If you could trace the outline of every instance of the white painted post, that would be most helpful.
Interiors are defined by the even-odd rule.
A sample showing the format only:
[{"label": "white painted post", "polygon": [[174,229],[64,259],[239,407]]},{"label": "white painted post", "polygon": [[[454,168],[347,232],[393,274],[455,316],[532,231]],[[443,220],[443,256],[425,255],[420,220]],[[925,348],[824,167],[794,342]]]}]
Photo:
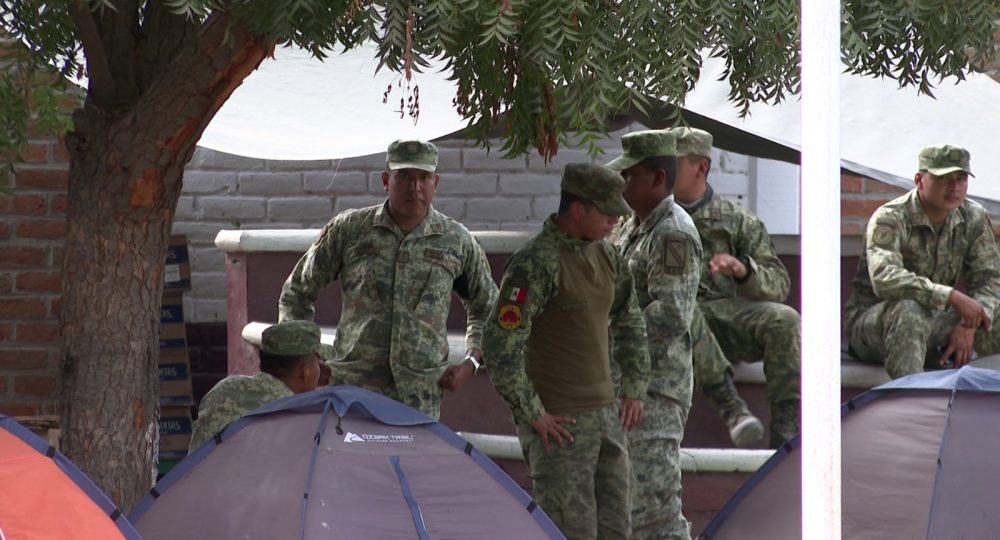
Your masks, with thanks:
[{"label": "white painted post", "polygon": [[840,93],[840,2],[828,0],[805,0],[801,2],[802,80],[802,147],[801,162],[802,232],[802,361],[801,365],[802,423],[802,538],[806,540],[840,540],[841,529],[840,336],[840,142],[839,123]]}]

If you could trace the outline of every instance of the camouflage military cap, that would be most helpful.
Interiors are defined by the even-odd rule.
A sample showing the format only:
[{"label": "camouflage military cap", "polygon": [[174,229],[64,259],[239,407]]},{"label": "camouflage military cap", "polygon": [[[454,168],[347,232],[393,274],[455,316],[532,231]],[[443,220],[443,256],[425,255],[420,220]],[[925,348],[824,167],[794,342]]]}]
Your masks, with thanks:
[{"label": "camouflage military cap", "polygon": [[974,177],[970,167],[970,154],[966,149],[956,146],[946,144],[926,147],[919,153],[919,170],[928,172],[937,176],[946,175],[958,171],[963,171]]},{"label": "camouflage military cap", "polygon": [[619,173],[607,167],[601,165],[588,163],[571,163],[566,165],[561,182],[561,190],[592,201],[597,208],[604,214],[616,216],[625,216],[631,214],[631,210],[623,198],[624,181]]},{"label": "camouflage military cap", "polygon": [[713,136],[708,132],[700,129],[684,127],[670,129],[670,131],[675,135],[677,143],[677,156],[683,156],[692,155],[710,158],[713,144]]},{"label": "camouflage military cap", "polygon": [[438,150],[434,144],[418,140],[396,140],[389,145],[387,153],[387,163],[390,170],[410,168],[431,172],[435,172],[438,164]]},{"label": "camouflage military cap", "polygon": [[320,329],[313,321],[299,320],[292,320],[275,324],[262,331],[260,350],[266,353],[287,356],[298,356],[316,353],[320,347]]},{"label": "camouflage military cap", "polygon": [[667,130],[645,130],[627,134],[622,137],[621,142],[623,150],[623,155],[613,160],[606,166],[617,171],[623,171],[632,167],[649,157],[672,156],[677,155],[677,146],[675,136]]}]

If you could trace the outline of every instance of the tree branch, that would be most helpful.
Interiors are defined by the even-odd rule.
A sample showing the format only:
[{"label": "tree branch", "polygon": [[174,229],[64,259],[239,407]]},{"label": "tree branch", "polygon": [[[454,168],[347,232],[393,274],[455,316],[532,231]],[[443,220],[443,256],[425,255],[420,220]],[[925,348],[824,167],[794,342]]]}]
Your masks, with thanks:
[{"label": "tree branch", "polygon": [[138,68],[136,76],[140,92],[146,91],[164,70],[171,60],[178,56],[178,52],[187,40],[193,38],[198,25],[189,18],[173,14],[163,2],[151,1],[146,3],[140,32],[141,38],[138,45]]},{"label": "tree branch", "polygon": [[83,46],[87,62],[87,75],[89,79],[89,93],[94,102],[100,105],[106,105],[112,103],[115,93],[115,84],[106,50],[92,13],[87,6],[85,0],[71,0],[68,4],[71,15],[75,24]]}]

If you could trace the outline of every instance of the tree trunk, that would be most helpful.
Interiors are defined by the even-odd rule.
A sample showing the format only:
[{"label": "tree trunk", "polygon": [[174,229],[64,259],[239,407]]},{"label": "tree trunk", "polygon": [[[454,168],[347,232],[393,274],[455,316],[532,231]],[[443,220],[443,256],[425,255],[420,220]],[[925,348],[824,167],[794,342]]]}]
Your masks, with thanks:
[{"label": "tree trunk", "polygon": [[66,137],[71,160],[68,200],[68,229],[63,266],[62,329],[64,344],[60,379],[62,450],[125,511],[131,509],[153,484],[158,435],[158,347],[161,294],[167,241],[182,183],[183,170],[207,124],[238,85],[259,65],[273,44],[252,39],[237,28],[229,27],[231,41],[224,42],[226,24],[205,25],[197,40],[188,38],[178,50],[170,50],[172,62],[134,104],[125,107],[100,104],[90,92],[85,106],[74,113],[75,130]]}]

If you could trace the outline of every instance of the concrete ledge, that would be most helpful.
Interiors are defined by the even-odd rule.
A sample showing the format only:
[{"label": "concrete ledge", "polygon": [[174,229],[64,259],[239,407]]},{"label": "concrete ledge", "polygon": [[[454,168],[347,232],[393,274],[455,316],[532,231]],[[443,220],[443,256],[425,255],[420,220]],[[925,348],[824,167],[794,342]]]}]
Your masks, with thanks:
[{"label": "concrete ledge", "polygon": [[[304,252],[319,234],[321,229],[262,229],[258,230],[223,230],[218,233],[215,240],[217,248],[227,253],[248,252]],[[512,253],[529,239],[535,233],[527,231],[471,231],[487,253],[494,254]],[[772,235],[772,240],[779,255],[800,255],[800,238],[796,235]],[[860,236],[841,236],[841,256],[861,254],[862,241]]]},{"label": "concrete ledge", "polygon": [[[851,388],[871,388],[885,383],[891,380],[884,368],[879,365],[861,362],[852,358],[843,356],[841,363],[841,386]],[[738,362],[734,365],[733,377],[736,382],[758,384],[764,385],[766,381],[763,369],[763,362],[746,363]]]},{"label": "concrete ledge", "polygon": [[[465,335],[457,333],[449,333],[448,337],[449,347],[449,363],[456,364],[461,363],[464,359],[466,349],[465,342]],[[250,322],[242,329],[242,336],[248,343],[259,347],[261,340],[261,333],[273,323],[259,322]],[[335,340],[336,327],[321,327],[321,342],[332,345]]]},{"label": "concrete ledge", "polygon": [[[681,448],[681,467],[684,472],[695,473],[753,473],[774,454],[773,450],[721,449],[702,448]],[[460,435],[489,457],[497,459],[523,460],[523,454],[517,436],[459,432]]]},{"label": "concrete ledge", "polygon": [[[842,359],[841,370],[841,387],[860,388],[868,389],[888,382],[890,378],[882,366],[864,363],[846,357]],[[739,362],[734,365],[734,380],[739,383],[759,384],[764,385],[766,381],[763,370],[763,362],[747,363]],[[456,333],[449,333],[448,339],[450,348],[449,357],[449,362],[456,364],[462,362],[466,350],[464,334]],[[242,333],[244,340],[259,347],[262,331],[273,323],[257,322],[251,322],[244,327]],[[323,334],[321,338],[324,343],[333,344],[336,331],[336,327],[322,327]]]},{"label": "concrete ledge", "polygon": [[[299,229],[291,230],[275,229],[264,229],[260,230],[220,230],[215,239],[216,248],[227,253],[274,252],[291,252],[304,253],[320,233],[322,229]],[[472,231],[473,236],[478,240],[487,253],[512,253],[526,242],[535,233],[524,231]]]}]

